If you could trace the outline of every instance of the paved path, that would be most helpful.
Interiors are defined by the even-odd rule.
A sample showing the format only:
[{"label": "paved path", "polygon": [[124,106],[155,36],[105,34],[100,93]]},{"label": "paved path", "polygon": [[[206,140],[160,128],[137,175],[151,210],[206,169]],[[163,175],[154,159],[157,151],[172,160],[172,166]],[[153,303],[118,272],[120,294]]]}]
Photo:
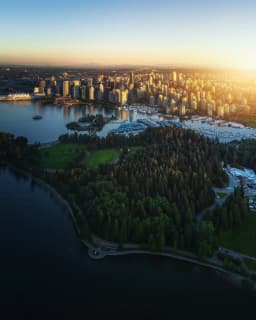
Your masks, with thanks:
[{"label": "paved path", "polygon": [[205,209],[200,213],[197,216],[197,222],[199,222],[203,220],[206,215],[208,210],[212,210],[216,208],[216,207],[220,207],[222,206],[229,195],[234,192],[234,189],[239,186],[240,182],[240,180],[235,176],[231,174],[228,170],[229,169],[224,169],[228,175],[229,177],[229,183],[228,187],[224,188],[213,188],[213,192],[214,190],[215,194],[220,193],[225,194],[225,196],[221,198],[216,195],[214,203],[209,207]]},{"label": "paved path", "polygon": [[233,250],[221,247],[219,247],[218,250],[218,252],[226,254],[235,258],[244,259],[250,259],[256,261],[256,257],[250,256],[247,255],[240,252],[233,251]]},{"label": "paved path", "polygon": [[64,171],[64,169],[57,169],[45,168],[44,171],[51,174],[59,173],[63,173]]}]

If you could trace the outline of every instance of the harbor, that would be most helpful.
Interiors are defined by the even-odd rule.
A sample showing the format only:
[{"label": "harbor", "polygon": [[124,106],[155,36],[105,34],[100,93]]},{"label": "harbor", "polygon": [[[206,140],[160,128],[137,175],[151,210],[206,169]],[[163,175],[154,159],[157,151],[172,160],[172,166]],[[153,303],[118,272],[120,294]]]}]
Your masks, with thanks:
[{"label": "harbor", "polygon": [[[195,131],[203,135],[208,138],[213,139],[218,139],[222,143],[226,143],[234,141],[238,141],[244,139],[256,139],[256,129],[247,127],[241,124],[233,122],[227,122],[223,120],[215,120],[211,118],[207,117],[203,117],[195,116],[190,119],[185,120],[181,120],[177,117],[171,117],[170,120],[168,116],[158,113],[153,116],[149,116],[146,112],[142,114],[134,109],[132,109],[136,114],[133,121],[127,120],[123,120],[119,127],[113,129],[108,133],[121,134],[136,134],[148,128],[172,126],[177,126],[181,127],[185,129],[190,129]],[[114,120],[112,124],[116,124]]]}]

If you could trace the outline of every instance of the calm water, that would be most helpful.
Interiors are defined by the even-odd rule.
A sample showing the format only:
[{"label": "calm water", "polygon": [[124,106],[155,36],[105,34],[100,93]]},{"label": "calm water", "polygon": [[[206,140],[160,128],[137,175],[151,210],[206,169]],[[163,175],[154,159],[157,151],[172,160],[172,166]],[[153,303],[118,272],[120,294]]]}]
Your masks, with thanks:
[{"label": "calm water", "polygon": [[[88,105],[79,105],[70,107],[49,105],[43,105],[39,102],[21,102],[19,103],[0,103],[0,131],[10,131],[16,135],[22,135],[27,137],[30,143],[39,142],[43,143],[57,140],[60,135],[68,132],[65,126],[68,123],[72,121],[78,121],[79,118],[88,114],[101,114],[105,117],[111,117],[113,114],[119,120],[124,120],[133,121],[139,117],[143,118],[148,116],[139,114],[135,111],[127,111],[103,107],[99,105],[96,106],[92,104]],[[98,134],[101,136],[107,135],[108,131],[119,126],[121,124],[112,124],[107,126]],[[34,120],[31,118],[35,115],[40,115],[44,118],[40,120]]]},{"label": "calm water", "polygon": [[166,258],[142,256],[110,257],[100,261],[93,261],[88,257],[86,249],[81,246],[73,227],[71,219],[65,211],[47,191],[32,182],[30,178],[25,178],[3,167],[0,171],[0,250],[1,254],[0,275],[0,314],[8,311],[9,319],[34,315],[36,320],[41,315],[53,316],[62,314],[71,319],[76,319],[78,315],[103,315],[107,312],[115,314],[120,318],[131,313],[157,317],[162,313],[170,317],[174,314],[190,315],[196,312],[204,316],[208,319],[242,313],[244,315],[252,311],[252,297],[240,289],[234,288],[228,283],[220,278],[213,272],[198,269],[191,265],[176,262]]},{"label": "calm water", "polygon": [[[43,105],[39,102],[21,102],[19,103],[0,103],[0,131],[10,131],[16,135],[22,135],[27,137],[30,143],[39,142],[43,143],[57,140],[60,135],[69,132],[66,128],[66,124],[72,121],[76,121],[87,114],[95,115],[100,114],[109,119],[113,114],[118,120],[127,121],[133,121],[139,118],[151,118],[159,120],[159,115],[150,115],[138,113],[136,110],[120,110],[93,104],[85,105],[80,105],[68,107],[67,106]],[[215,137],[217,134],[221,142],[228,142],[235,139],[248,138],[256,138],[256,129],[249,128],[237,129],[229,127],[222,127],[212,126],[207,123],[201,123],[201,121],[186,121],[184,124],[186,128],[191,128],[210,137]],[[120,123],[115,123],[111,122],[104,127],[98,134],[100,136],[106,136],[110,130],[119,127]],[[32,120],[33,115],[42,115],[42,120]]]}]

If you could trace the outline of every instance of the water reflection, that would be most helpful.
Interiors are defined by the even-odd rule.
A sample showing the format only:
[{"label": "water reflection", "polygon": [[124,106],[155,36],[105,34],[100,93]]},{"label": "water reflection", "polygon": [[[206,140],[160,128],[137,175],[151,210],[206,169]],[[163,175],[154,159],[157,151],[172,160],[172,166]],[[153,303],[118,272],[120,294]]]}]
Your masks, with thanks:
[{"label": "water reflection", "polygon": [[[27,137],[30,143],[39,142],[43,143],[56,140],[62,134],[68,133],[66,126],[67,122],[77,121],[86,115],[95,115],[100,114],[105,118],[110,118],[113,116],[119,121],[134,121],[139,118],[156,117],[154,118],[159,119],[159,115],[148,115],[145,113],[139,113],[135,110],[116,108],[99,104],[96,105],[92,103],[69,106],[58,106],[51,104],[43,104],[39,102],[20,102],[18,103],[0,103],[0,125],[1,131],[11,132],[17,135],[22,135]],[[110,130],[115,128],[117,124],[113,123],[107,125],[100,134],[101,136],[105,136]],[[36,121],[31,118],[35,115],[40,115],[43,117],[40,121]]]}]

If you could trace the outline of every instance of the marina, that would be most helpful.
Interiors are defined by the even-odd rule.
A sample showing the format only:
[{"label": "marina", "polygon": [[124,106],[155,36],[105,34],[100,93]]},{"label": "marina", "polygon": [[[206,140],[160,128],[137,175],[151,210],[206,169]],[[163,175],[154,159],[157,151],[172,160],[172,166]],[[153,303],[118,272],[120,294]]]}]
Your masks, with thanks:
[{"label": "marina", "polygon": [[[230,122],[226,122],[220,119],[216,120],[210,117],[194,116],[189,119],[181,119],[176,116],[168,115],[157,112],[157,108],[143,105],[133,105],[121,107],[120,108],[90,103],[86,104],[74,105],[68,108],[63,105],[44,104],[39,101],[33,101],[2,102],[0,105],[0,111],[2,115],[0,118],[0,125],[3,131],[7,131],[11,124],[14,129],[14,134],[27,136],[30,143],[37,142],[45,143],[57,140],[61,134],[69,133],[66,127],[66,124],[73,121],[78,121],[79,119],[88,115],[101,115],[105,118],[115,118],[108,123],[96,134],[101,137],[106,137],[109,133],[120,134],[137,134],[150,127],[151,128],[162,126],[178,126],[187,129],[191,129],[211,139],[217,139],[222,143],[226,143],[237,140],[246,139],[256,139],[256,129],[247,127],[238,123]],[[42,116],[45,121],[36,122],[32,119],[35,115]],[[15,120],[20,117],[19,121]]]},{"label": "marina", "polygon": [[174,117],[170,119],[164,115],[158,113],[153,117],[148,116],[145,114],[141,115],[139,112],[135,111],[137,113],[136,120],[132,121],[127,121],[121,124],[120,127],[114,129],[109,132],[111,133],[120,134],[137,133],[142,131],[149,127],[151,128],[155,127],[164,126],[173,126],[173,125],[181,127],[185,129],[191,129],[211,139],[217,139],[223,143],[227,143],[233,141],[245,139],[256,139],[256,128],[250,128],[238,123],[225,122],[224,120],[215,120],[211,118],[207,117],[194,117],[190,120],[185,120],[181,121],[178,117]]},{"label": "marina", "polygon": [[237,140],[248,139],[256,139],[256,129],[247,127],[241,124],[232,122],[226,122],[223,120],[215,120],[211,118],[207,117],[195,117],[190,120],[184,121],[182,126],[185,128],[194,130],[201,134],[202,134],[211,139],[218,139],[221,143],[226,143]]}]

